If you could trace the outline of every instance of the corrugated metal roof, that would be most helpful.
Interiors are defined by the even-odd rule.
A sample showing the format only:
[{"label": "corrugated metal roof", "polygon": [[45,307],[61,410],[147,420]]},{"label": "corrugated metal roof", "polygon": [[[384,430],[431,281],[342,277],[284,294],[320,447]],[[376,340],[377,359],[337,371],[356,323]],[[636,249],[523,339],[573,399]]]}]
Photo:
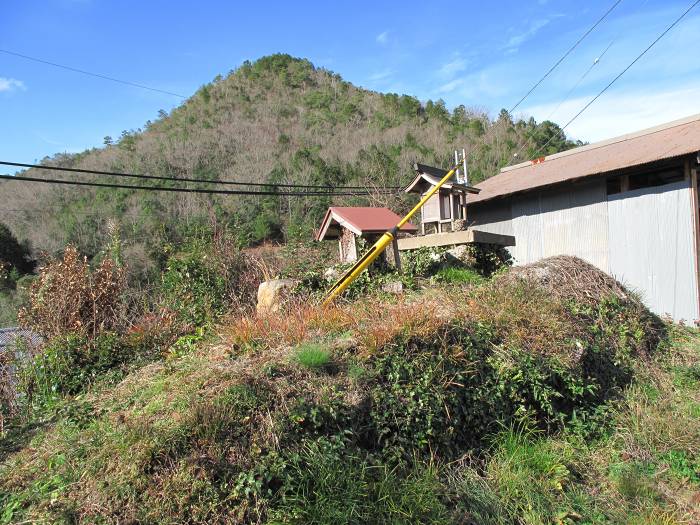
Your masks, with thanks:
[{"label": "corrugated metal roof", "polygon": [[501,169],[501,173],[475,185],[482,190],[478,195],[468,195],[467,203],[472,204],[515,193],[635,166],[688,154],[700,151],[700,114],[642,131],[573,149],[545,157],[543,161],[530,161]]},{"label": "corrugated metal roof", "polygon": [[[387,208],[367,207],[330,207],[326,213],[319,230],[317,240],[322,240],[327,237],[326,234],[330,225],[334,221],[359,235],[367,233],[382,233],[394,227],[403,218]],[[413,224],[407,223],[399,230],[408,233],[413,233],[418,230]]]}]

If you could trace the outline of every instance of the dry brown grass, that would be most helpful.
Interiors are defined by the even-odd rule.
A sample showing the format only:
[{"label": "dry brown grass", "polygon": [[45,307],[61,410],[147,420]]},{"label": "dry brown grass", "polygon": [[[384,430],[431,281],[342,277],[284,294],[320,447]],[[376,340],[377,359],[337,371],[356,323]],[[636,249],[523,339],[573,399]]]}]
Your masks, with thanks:
[{"label": "dry brown grass", "polygon": [[470,315],[476,320],[493,326],[503,341],[506,348],[519,348],[531,353],[550,356],[556,355],[569,361],[580,358],[580,349],[571,342],[585,337],[585,329],[556,297],[552,297],[548,291],[516,281],[497,280],[475,290],[466,299]]},{"label": "dry brown grass", "polygon": [[401,333],[408,333],[420,336],[427,336],[449,320],[456,319],[447,315],[448,311],[458,311],[457,302],[441,302],[434,298],[415,296],[400,298],[392,303],[379,302],[374,298],[366,298],[350,303],[343,302],[327,307],[306,302],[290,302],[281,313],[252,314],[230,320],[222,326],[222,334],[225,341],[236,349],[250,349],[258,346],[270,350],[297,345],[303,341],[344,335],[352,337],[359,353],[365,355],[382,346]]},{"label": "dry brown grass", "polygon": [[535,263],[513,268],[501,277],[500,282],[505,283],[512,283],[525,282],[547,291],[551,296],[566,300],[574,300],[583,304],[595,304],[607,297],[614,296],[622,300],[638,302],[638,298],[613,278],[592,265],[576,257],[568,256],[556,256],[543,259]]}]

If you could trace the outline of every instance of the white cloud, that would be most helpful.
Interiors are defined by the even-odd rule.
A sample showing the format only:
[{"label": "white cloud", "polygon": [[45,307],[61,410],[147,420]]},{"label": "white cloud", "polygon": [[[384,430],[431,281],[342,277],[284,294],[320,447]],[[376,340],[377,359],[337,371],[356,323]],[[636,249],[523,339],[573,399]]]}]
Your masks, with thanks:
[{"label": "white cloud", "polygon": [[467,60],[461,56],[457,55],[454,59],[449,62],[445,63],[438,71],[439,75],[446,78],[450,78],[459,73],[467,69]]},{"label": "white cloud", "polygon": [[549,18],[538,19],[530,22],[529,26],[526,30],[511,36],[505,46],[506,51],[511,52],[517,51],[520,45],[521,45],[535,36],[539,31],[550,23],[554,18],[558,18],[558,16],[554,16]]},{"label": "white cloud", "polygon": [[389,32],[390,31],[385,31],[381,33],[376,37],[376,41],[380,44],[384,45],[388,42]]},{"label": "white cloud", "polygon": [[[569,136],[586,141],[598,141],[651,127],[694,114],[700,113],[700,81],[677,89],[652,92],[646,90],[633,92],[627,91],[608,92],[604,95],[570,125],[566,131]],[[590,96],[571,100],[563,104],[551,119],[563,126],[590,100]],[[557,104],[547,104],[527,108],[522,111],[533,116],[538,120],[547,118]]]},{"label": "white cloud", "polygon": [[439,93],[449,93],[453,91],[457,88],[464,84],[464,79],[455,79],[439,87],[438,90]]},{"label": "white cloud", "polygon": [[380,71],[373,74],[369,76],[369,80],[375,82],[388,79],[390,77],[394,74],[394,70],[388,69],[386,70]]},{"label": "white cloud", "polygon": [[18,90],[26,91],[26,85],[21,81],[16,79],[0,77],[0,92],[10,92]]}]

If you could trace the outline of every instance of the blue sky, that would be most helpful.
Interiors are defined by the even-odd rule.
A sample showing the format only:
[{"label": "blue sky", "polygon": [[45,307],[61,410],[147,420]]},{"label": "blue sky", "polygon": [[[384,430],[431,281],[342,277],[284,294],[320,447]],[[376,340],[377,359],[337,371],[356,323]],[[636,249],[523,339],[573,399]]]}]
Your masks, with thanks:
[{"label": "blue sky", "polygon": [[[365,88],[410,94],[422,100],[443,98],[450,108],[462,104],[497,113],[501,107],[510,108],[586,29],[612,5],[613,1],[445,2],[333,2],[326,3],[129,0],[3,0],[0,4],[0,48],[188,95],[215,77],[239,66],[242,61],[281,51],[306,58]],[[118,136],[121,130],[139,128],[162,108],[168,110],[183,102],[178,98],[92,78],[0,53],[0,159],[30,163],[54,152],[74,152],[102,144],[104,135]],[[700,112],[700,5],[566,131],[572,136],[591,142]],[[690,5],[691,0],[624,0],[515,113],[564,123]],[[565,102],[561,102],[588,67],[611,44],[609,50]]]}]

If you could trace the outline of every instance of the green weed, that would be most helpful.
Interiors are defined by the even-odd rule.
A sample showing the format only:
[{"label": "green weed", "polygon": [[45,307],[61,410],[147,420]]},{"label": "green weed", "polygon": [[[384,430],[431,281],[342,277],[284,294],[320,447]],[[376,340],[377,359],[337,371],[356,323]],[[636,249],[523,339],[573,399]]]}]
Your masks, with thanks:
[{"label": "green weed", "polygon": [[436,282],[448,284],[477,284],[484,281],[484,277],[474,270],[469,268],[449,267],[445,267],[437,271],[433,277]]},{"label": "green weed", "polygon": [[297,348],[294,355],[297,362],[304,367],[311,369],[322,369],[331,363],[331,353],[320,345],[311,343],[306,343]]}]

